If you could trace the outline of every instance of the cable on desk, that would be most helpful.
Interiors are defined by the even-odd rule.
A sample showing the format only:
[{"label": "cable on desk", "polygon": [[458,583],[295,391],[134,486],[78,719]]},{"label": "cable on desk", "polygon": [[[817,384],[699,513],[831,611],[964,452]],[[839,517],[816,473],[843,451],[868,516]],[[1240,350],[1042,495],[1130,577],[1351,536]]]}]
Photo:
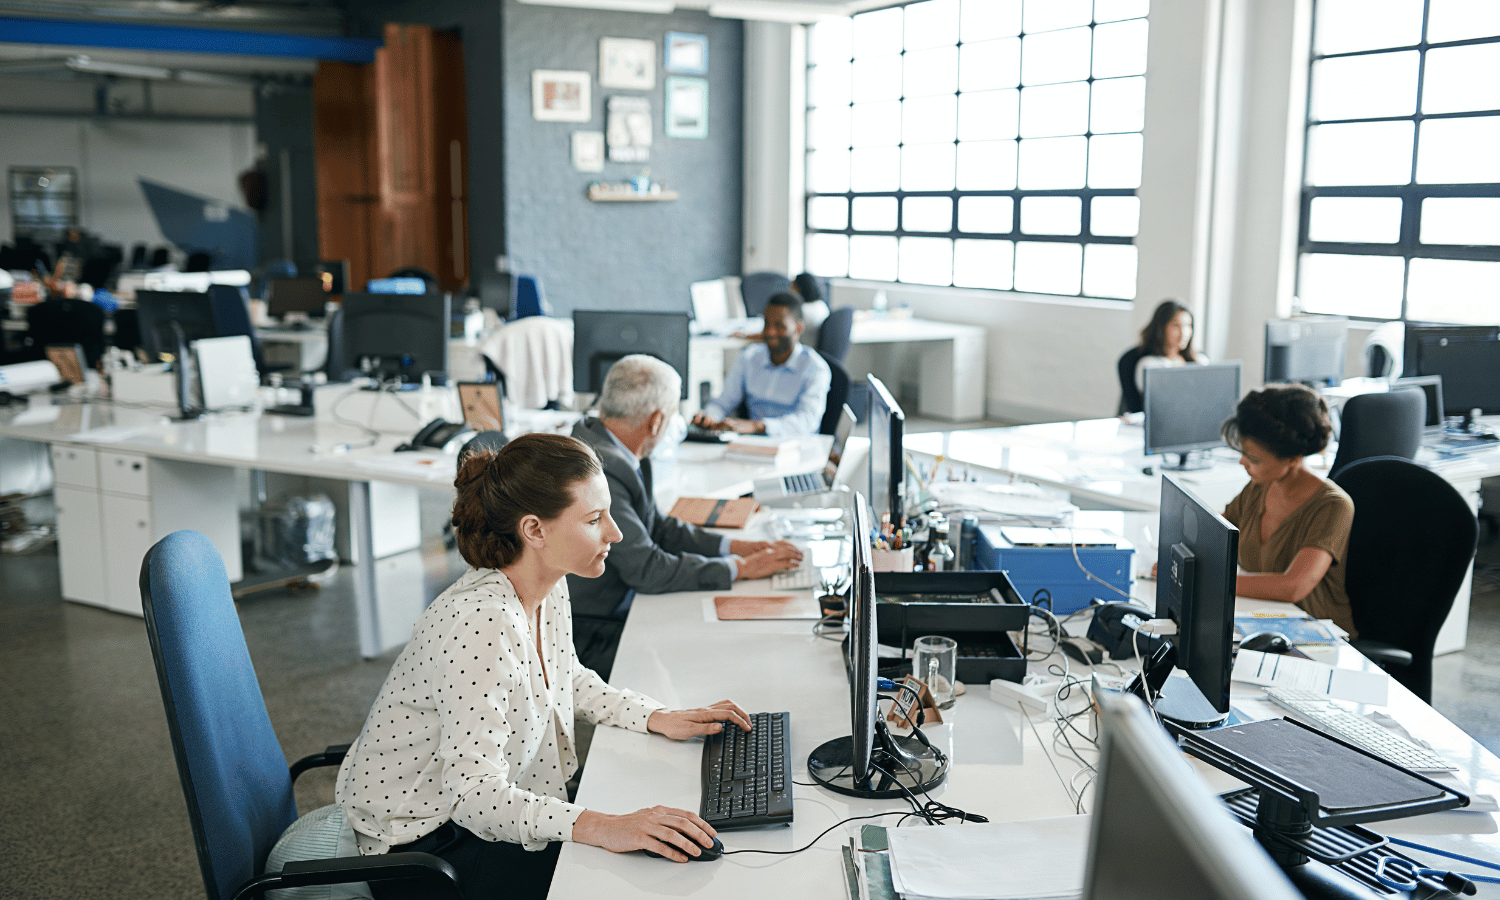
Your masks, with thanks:
[{"label": "cable on desk", "polygon": [[910,815],[900,810],[893,810],[867,815],[850,817],[835,823],[823,831],[809,843],[799,848],[781,851],[752,849],[726,850],[720,855],[724,856],[736,854],[751,853],[774,855],[789,855],[802,852],[809,849],[825,836],[836,828],[853,821],[872,819],[890,815]]}]

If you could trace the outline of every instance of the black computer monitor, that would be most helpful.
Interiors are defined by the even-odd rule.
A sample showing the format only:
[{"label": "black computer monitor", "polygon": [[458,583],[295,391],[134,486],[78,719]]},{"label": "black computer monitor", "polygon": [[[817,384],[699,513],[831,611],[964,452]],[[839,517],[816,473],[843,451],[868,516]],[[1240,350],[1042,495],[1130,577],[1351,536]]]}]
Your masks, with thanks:
[{"label": "black computer monitor", "polygon": [[575,393],[596,393],[601,392],[605,375],[614,362],[628,355],[643,354],[662,360],[674,368],[681,377],[680,399],[688,398],[689,318],[686,313],[574,310],[573,371]]},{"label": "black computer monitor", "polygon": [[1174,453],[1178,455],[1177,463],[1164,466],[1173,469],[1207,468],[1210,464],[1205,455],[1198,452],[1222,446],[1221,426],[1233,414],[1240,397],[1241,364],[1236,361],[1216,364],[1144,369],[1145,455]]},{"label": "black computer monitor", "polygon": [[869,506],[863,495],[855,492],[852,529],[852,576],[849,601],[850,632],[845,645],[851,701],[851,734],[825,742],[810,754],[807,769],[816,782],[838,793],[869,799],[908,797],[938,787],[947,775],[948,757],[933,749],[917,731],[911,736],[892,735],[880,713],[878,692],[877,601],[870,547],[872,520]]},{"label": "black computer monitor", "polygon": [[138,290],[135,295],[140,339],[139,347],[150,363],[160,359],[162,353],[175,353],[176,339],[170,324],[174,322],[180,326],[187,342],[220,336],[208,293]]},{"label": "black computer monitor", "polygon": [[382,379],[398,379],[404,382],[418,382],[426,372],[447,375],[450,301],[445,294],[381,294],[347,293],[343,297],[338,336],[329,342],[341,344],[339,371],[359,373]]},{"label": "black computer monitor", "polygon": [[900,528],[904,520],[904,414],[898,403],[879,379],[872,375],[868,377],[869,390],[869,434],[870,444],[869,467],[869,495],[872,508],[877,516],[888,514],[893,525]]},{"label": "black computer monitor", "polygon": [[1404,322],[1402,376],[1412,376],[1434,374],[1421,371],[1420,350],[1422,342],[1442,338],[1455,338],[1465,340],[1494,340],[1500,337],[1500,325],[1461,325],[1457,324],[1408,321]]},{"label": "black computer monitor", "polygon": [[1500,414],[1500,339],[1468,339],[1444,336],[1420,336],[1415,347],[1416,371],[1408,374],[1441,377],[1443,392],[1443,415],[1448,416],[1466,416],[1476,409],[1483,415]]},{"label": "black computer monitor", "polygon": [[1135,697],[1106,695],[1099,698],[1101,749],[1083,890],[1083,900],[1298,900],[1302,896],[1245,827],[1238,822]]},{"label": "black computer monitor", "polygon": [[1161,659],[1148,660],[1142,670],[1159,665],[1182,667],[1190,679],[1168,678],[1157,668],[1153,707],[1160,717],[1186,728],[1207,728],[1224,721],[1229,711],[1233,620],[1239,537],[1239,530],[1171,476],[1162,475],[1157,576],[1157,618],[1173,620],[1179,628],[1167,643]]},{"label": "black computer monitor", "polygon": [[320,277],[269,278],[266,287],[267,314],[279,317],[290,313],[317,316],[324,315],[326,302],[330,298]]},{"label": "black computer monitor", "polygon": [[1426,417],[1424,423],[1424,431],[1432,433],[1442,432],[1444,425],[1444,396],[1441,375],[1425,376],[1401,377],[1390,385],[1392,390],[1405,389],[1421,389],[1426,397]]},{"label": "black computer monitor", "polygon": [[1314,386],[1337,386],[1344,377],[1348,343],[1348,319],[1340,317],[1305,317],[1268,320],[1266,324],[1264,363],[1264,381],[1268,383],[1283,382],[1299,382]]}]

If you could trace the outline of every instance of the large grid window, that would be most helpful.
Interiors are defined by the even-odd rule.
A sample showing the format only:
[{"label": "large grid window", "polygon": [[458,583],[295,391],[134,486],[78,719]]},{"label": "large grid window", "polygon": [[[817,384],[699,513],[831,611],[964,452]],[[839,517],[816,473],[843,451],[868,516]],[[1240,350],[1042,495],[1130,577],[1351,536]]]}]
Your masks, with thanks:
[{"label": "large grid window", "polygon": [[1500,67],[1500,2],[1489,0],[1316,0],[1300,231],[1299,296],[1305,311],[1382,319],[1407,319],[1482,324],[1500,321]]},{"label": "large grid window", "polygon": [[809,271],[824,276],[1128,299],[1135,294],[1137,233],[1149,0],[929,0],[819,23],[810,30],[808,66],[806,264]]}]

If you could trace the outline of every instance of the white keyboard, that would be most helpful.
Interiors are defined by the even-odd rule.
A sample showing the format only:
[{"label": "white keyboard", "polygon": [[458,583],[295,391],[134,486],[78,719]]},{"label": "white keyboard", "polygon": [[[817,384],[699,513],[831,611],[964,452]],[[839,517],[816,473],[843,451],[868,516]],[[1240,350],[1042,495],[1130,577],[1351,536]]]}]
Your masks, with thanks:
[{"label": "white keyboard", "polygon": [[1392,763],[1414,771],[1451,771],[1457,768],[1432,752],[1409,743],[1386,729],[1338,704],[1326,695],[1296,688],[1266,687],[1264,691],[1270,700],[1304,720]]},{"label": "white keyboard", "polygon": [[822,581],[822,569],[813,565],[811,559],[811,554],[806,554],[797,568],[783,570],[772,574],[771,579],[771,589],[780,591],[809,589],[819,587]]}]

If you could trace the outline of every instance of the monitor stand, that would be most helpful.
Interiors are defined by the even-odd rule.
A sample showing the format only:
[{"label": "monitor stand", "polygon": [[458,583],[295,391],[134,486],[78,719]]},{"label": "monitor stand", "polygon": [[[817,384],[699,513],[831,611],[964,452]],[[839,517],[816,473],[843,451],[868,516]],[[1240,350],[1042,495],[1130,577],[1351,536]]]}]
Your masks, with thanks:
[{"label": "monitor stand", "polygon": [[1125,690],[1140,697],[1167,726],[1185,730],[1202,730],[1219,726],[1227,720],[1228,713],[1217,710],[1190,678],[1169,678],[1176,665],[1176,649],[1169,643],[1163,643],[1143,664],[1141,673]]},{"label": "monitor stand", "polygon": [[1178,471],[1193,471],[1210,469],[1214,465],[1210,450],[1196,450],[1173,454],[1163,454],[1165,460],[1174,454],[1177,458],[1177,463],[1164,462],[1161,468],[1165,470]]},{"label": "monitor stand", "polygon": [[808,758],[809,773],[816,782],[837,793],[867,799],[891,799],[914,796],[938,787],[946,778],[949,760],[916,733],[908,736],[892,735],[883,719],[876,719],[870,771],[866,780],[857,781],[854,772],[854,738],[849,736],[833,739],[817,747]]}]

